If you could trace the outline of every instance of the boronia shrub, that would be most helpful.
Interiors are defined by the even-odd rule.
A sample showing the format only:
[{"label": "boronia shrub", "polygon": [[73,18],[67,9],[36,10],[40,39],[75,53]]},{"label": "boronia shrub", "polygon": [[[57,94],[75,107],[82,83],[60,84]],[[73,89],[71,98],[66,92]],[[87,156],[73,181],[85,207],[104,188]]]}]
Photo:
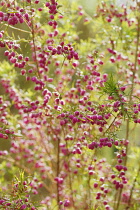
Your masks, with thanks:
[{"label": "boronia shrub", "polygon": [[1,53],[0,76],[0,149],[0,182],[0,209],[13,210],[20,209],[35,210],[69,210],[136,210],[140,209],[140,155],[139,142],[133,136],[139,132],[140,114],[140,73],[140,2],[133,0],[129,6],[122,5],[118,7],[113,1],[99,1],[94,12],[89,13],[74,1],[52,0],[0,0],[0,41]]}]

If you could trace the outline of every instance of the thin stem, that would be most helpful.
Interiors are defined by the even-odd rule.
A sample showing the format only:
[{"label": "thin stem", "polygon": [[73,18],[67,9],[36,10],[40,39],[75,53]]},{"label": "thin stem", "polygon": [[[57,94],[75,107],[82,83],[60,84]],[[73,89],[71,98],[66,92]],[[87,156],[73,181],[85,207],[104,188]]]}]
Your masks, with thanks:
[{"label": "thin stem", "polygon": [[89,197],[89,208],[91,208],[91,189],[90,184],[91,176],[89,174],[88,183],[88,189],[89,193],[88,191]]},{"label": "thin stem", "polygon": [[117,197],[117,190],[114,197],[114,202],[113,209],[115,209]]},{"label": "thin stem", "polygon": [[28,33],[30,34],[32,32],[28,31],[18,28],[15,27],[7,24],[3,24],[3,25],[13,29],[21,32]]},{"label": "thin stem", "polygon": [[114,123],[116,119],[119,114],[116,116],[115,117],[107,129],[104,131],[103,136],[107,133]]},{"label": "thin stem", "polygon": [[132,78],[132,86],[130,94],[129,101],[131,102],[133,92],[134,86],[134,81],[137,68],[138,54],[139,41],[140,37],[140,17],[137,18],[138,22],[138,30],[137,35],[136,48],[135,53],[136,51],[135,57],[134,68]]},{"label": "thin stem", "polygon": [[[138,24],[136,42],[136,46],[134,64],[134,68],[132,78],[132,85],[129,97],[129,103],[131,103],[134,89],[134,81],[137,68],[138,51],[139,44],[140,32],[140,17],[137,18]],[[129,119],[127,119],[126,124],[126,134],[125,139],[127,140],[129,139],[130,125]],[[121,188],[120,190],[118,200],[117,205],[115,209],[116,210],[120,209],[119,208],[121,198],[122,190]],[[124,162],[125,167],[127,163],[128,145],[126,145],[126,146],[126,156]],[[133,192],[133,189],[130,191]]]},{"label": "thin stem", "polygon": [[137,172],[137,175],[136,175],[134,180],[133,183],[132,187],[130,191],[130,194],[127,207],[126,206],[126,210],[128,210],[131,203],[133,193],[137,179],[140,172],[140,165]]},{"label": "thin stem", "polygon": [[[129,136],[130,128],[130,124],[129,119],[127,119],[126,124],[126,134],[125,139],[128,140]],[[128,149],[128,145],[126,145],[126,155],[124,160],[124,164],[126,167],[127,161],[127,157]]]},{"label": "thin stem", "polygon": [[[132,99],[133,92],[134,88],[134,81],[137,68],[138,52],[139,43],[140,35],[140,17],[137,18],[138,22],[138,28],[137,35],[136,48],[135,53],[136,51],[135,55],[134,68],[132,78],[132,85],[130,94],[129,99],[129,103],[131,103]],[[126,140],[128,140],[129,136],[130,126],[129,119],[127,119],[126,124]],[[126,144],[126,152],[125,165],[126,167],[127,161],[128,145],[127,146]]]},{"label": "thin stem", "polygon": [[74,201],[73,190],[72,184],[72,180],[71,173],[69,173],[69,181],[71,193],[72,200],[72,204],[74,208],[75,209],[76,209]]},{"label": "thin stem", "polygon": [[118,200],[115,210],[118,210],[119,208],[121,197],[122,192],[122,188],[121,188],[118,193],[119,193]]},{"label": "thin stem", "polygon": [[[60,169],[60,138],[58,138],[58,139],[57,143],[58,141],[57,148],[57,163],[56,168],[57,166],[56,171],[56,176],[59,177]],[[57,204],[59,208],[60,199],[59,192],[59,184],[57,181]]]},{"label": "thin stem", "polygon": [[31,26],[32,30],[31,31],[32,35],[33,47],[35,59],[37,71],[38,76],[40,77],[39,70],[39,68],[37,58],[36,48],[35,39],[35,35],[34,24],[33,19],[32,17],[32,22]]},{"label": "thin stem", "polygon": [[[39,131],[40,137],[39,141],[37,142],[40,143],[41,142],[43,147],[44,147],[46,153],[49,157],[50,158],[50,162],[48,163],[50,163],[50,167],[53,168],[53,162],[51,160],[52,158],[50,152],[49,154],[49,149],[48,149],[44,140],[44,138],[41,132],[42,131]],[[45,138],[45,140],[46,140],[46,139]]]}]

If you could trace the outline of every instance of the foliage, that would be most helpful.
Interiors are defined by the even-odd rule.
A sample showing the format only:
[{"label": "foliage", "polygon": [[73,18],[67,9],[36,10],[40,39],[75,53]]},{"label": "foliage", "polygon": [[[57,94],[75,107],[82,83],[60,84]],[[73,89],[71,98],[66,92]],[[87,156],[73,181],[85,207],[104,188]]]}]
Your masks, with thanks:
[{"label": "foliage", "polygon": [[36,209],[32,203],[31,203],[29,195],[30,193],[30,185],[29,181],[30,180],[26,181],[27,178],[24,178],[24,172],[20,172],[19,174],[19,178],[15,176],[13,180],[12,187],[11,185],[12,189],[5,195],[3,195],[3,197],[0,201],[0,205],[1,209],[30,209],[34,210]]}]

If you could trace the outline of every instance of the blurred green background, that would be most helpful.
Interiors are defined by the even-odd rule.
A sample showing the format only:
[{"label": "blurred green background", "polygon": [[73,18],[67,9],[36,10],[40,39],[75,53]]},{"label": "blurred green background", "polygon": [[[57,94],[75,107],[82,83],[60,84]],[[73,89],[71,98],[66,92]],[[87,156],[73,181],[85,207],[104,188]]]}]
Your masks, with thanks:
[{"label": "blurred green background", "polygon": [[[80,3],[78,4],[81,5],[82,5],[84,9],[88,14],[92,16],[95,11],[98,0],[66,0],[72,2],[72,1]],[[135,127],[134,123],[131,123],[131,127],[130,136],[129,140],[132,142],[133,146],[140,146],[140,141],[139,137],[140,125],[137,125],[135,129]],[[82,21],[78,23],[78,26],[77,31],[81,32],[80,33],[80,39],[84,39],[84,40],[88,39],[89,36],[92,36],[92,32],[90,26],[86,25],[84,25]],[[114,151],[109,148],[105,148],[107,149],[102,150],[102,157],[105,153],[106,158],[110,161],[112,158],[114,154]],[[9,148],[10,146],[10,139],[9,141],[1,140],[0,145],[0,150],[5,150]],[[119,134],[120,139],[125,137],[126,130],[126,126],[124,123],[121,127]],[[25,33],[23,33],[19,31],[16,35],[18,38],[18,36],[22,38],[27,39],[29,38],[29,35]],[[119,5],[123,2],[125,4],[130,3],[130,1],[126,0],[115,0],[116,4]],[[3,54],[5,49],[0,49],[0,61],[3,61],[5,58]],[[23,88],[24,84],[23,81],[23,77],[19,75],[20,87]],[[27,48],[23,45],[25,45],[23,42],[22,46],[23,54],[25,53],[24,51],[28,52],[27,51]],[[1,86],[0,87],[0,95],[3,94],[4,94],[4,92]],[[8,29],[8,33],[12,35],[12,33],[13,29]],[[11,178],[8,173],[8,176],[4,177],[8,180],[11,179]],[[23,26],[19,26],[23,29],[27,30],[27,28],[25,28],[25,25],[21,25]],[[59,0],[60,3],[64,1],[65,0]],[[100,0],[98,1],[101,2]],[[26,88],[25,86],[24,88]]]}]

